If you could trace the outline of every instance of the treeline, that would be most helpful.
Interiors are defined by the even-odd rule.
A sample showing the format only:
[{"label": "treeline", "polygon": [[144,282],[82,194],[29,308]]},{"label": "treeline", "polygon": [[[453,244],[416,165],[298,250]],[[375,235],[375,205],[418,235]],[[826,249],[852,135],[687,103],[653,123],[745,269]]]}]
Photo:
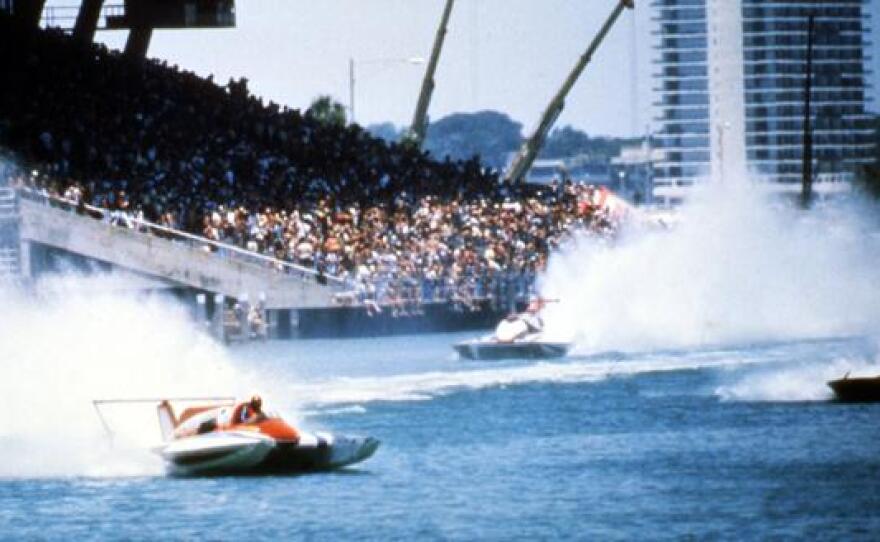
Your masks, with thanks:
[{"label": "treeline", "polygon": [[[428,128],[424,146],[436,159],[450,158],[454,160],[467,159],[478,156],[483,164],[497,170],[502,170],[507,164],[510,154],[516,152],[527,135],[523,133],[523,125],[504,114],[496,111],[482,111],[473,113],[456,113],[431,122]],[[592,161],[606,161],[619,154],[621,147],[638,143],[641,139],[635,138],[596,137],[571,126],[565,126],[551,131],[538,158],[545,159],[569,158],[577,156],[586,157]],[[405,136],[406,130],[389,123],[382,123],[366,127],[372,134],[390,141],[397,141]]]}]

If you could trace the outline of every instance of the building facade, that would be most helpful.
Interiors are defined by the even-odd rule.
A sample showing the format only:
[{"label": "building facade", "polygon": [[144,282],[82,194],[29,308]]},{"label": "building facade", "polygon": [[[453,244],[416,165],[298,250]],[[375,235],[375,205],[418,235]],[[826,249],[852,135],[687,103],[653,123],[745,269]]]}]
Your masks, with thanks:
[{"label": "building facade", "polygon": [[814,14],[811,114],[813,133],[813,168],[817,181],[850,181],[859,166],[873,161],[870,120],[865,108],[868,97],[864,52],[867,28],[864,6],[868,0],[653,0],[657,28],[655,106],[658,111],[655,142],[664,155],[654,166],[655,197],[674,201],[685,194],[688,186],[707,178],[724,183],[754,179],[795,187],[801,181],[802,167],[808,15]]}]

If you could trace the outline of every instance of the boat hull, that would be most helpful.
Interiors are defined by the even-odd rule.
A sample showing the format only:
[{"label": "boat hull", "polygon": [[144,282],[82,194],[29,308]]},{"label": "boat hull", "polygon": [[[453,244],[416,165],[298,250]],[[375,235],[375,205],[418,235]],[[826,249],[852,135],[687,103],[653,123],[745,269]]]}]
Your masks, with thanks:
[{"label": "boat hull", "polygon": [[836,399],[841,402],[880,402],[880,377],[863,377],[861,378],[844,378],[828,382],[829,387],[834,391]]},{"label": "boat hull", "polygon": [[317,434],[303,434],[298,442],[294,443],[279,442],[259,468],[264,472],[305,472],[331,470],[345,467],[363,461],[374,454],[379,445],[379,440],[369,437],[352,437],[321,433]]},{"label": "boat hull", "polygon": [[298,473],[337,469],[362,461],[374,454],[379,445],[379,440],[369,437],[352,437],[320,433],[302,433],[298,441],[280,441],[258,433],[244,434],[240,432],[219,432],[176,440],[157,450],[165,460],[170,474],[178,476],[193,476],[235,474]]},{"label": "boat hull", "polygon": [[455,344],[454,348],[461,358],[472,360],[534,359],[550,359],[566,356],[571,344],[560,342],[534,341],[510,342],[482,341],[468,341]]},{"label": "boat hull", "polygon": [[210,433],[203,435],[176,440],[159,449],[159,453],[166,462],[171,473],[182,475],[216,472],[244,472],[256,467],[265,460],[275,445],[275,440],[258,434],[220,433]]}]

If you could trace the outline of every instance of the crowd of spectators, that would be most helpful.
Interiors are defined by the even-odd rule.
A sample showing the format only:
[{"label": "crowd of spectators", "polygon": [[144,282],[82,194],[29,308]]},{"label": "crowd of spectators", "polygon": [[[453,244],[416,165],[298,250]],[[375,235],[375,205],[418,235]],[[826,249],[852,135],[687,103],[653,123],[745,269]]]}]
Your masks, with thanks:
[{"label": "crowd of spectators", "polygon": [[603,191],[570,183],[537,189],[506,187],[477,161],[437,161],[414,147],[374,138],[356,125],[338,126],[250,95],[245,79],[221,85],[161,61],[130,58],[99,45],[75,43],[61,32],[21,29],[0,15],[0,47],[7,77],[0,89],[0,145],[13,150],[29,169],[20,181],[80,204],[86,203],[313,269],[321,276],[338,278],[350,285],[351,295],[338,297],[341,303],[360,303],[375,311],[386,305],[397,314],[419,313],[422,301],[451,301],[473,310],[481,298],[508,305],[527,295],[549,254],[577,229],[611,236],[618,216],[602,204]]}]

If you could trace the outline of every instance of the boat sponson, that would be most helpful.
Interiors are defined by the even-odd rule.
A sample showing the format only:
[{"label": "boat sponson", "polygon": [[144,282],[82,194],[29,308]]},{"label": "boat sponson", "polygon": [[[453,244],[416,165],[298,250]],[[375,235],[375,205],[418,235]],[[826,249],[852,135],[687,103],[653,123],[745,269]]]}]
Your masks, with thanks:
[{"label": "boat sponson", "polygon": [[559,342],[508,342],[472,341],[454,344],[454,348],[459,355],[464,358],[474,360],[528,359],[547,359],[565,356],[571,346],[567,343]]},{"label": "boat sponson", "polygon": [[263,462],[275,446],[274,439],[254,435],[244,436],[233,434],[213,433],[215,434],[190,437],[173,442],[164,447],[160,452],[162,456],[168,463],[172,473],[184,475],[222,473],[247,472]]},{"label": "boat sponson", "polygon": [[371,437],[350,437],[326,435],[318,435],[315,443],[304,439],[298,442],[279,442],[260,466],[261,470],[267,472],[304,472],[336,469],[362,461],[373,455],[379,445],[379,441]]},{"label": "boat sponson", "polygon": [[379,441],[371,437],[351,437],[326,434],[303,433],[298,441],[277,441],[271,438],[259,437],[249,440],[230,434],[227,443],[221,444],[226,438],[217,433],[207,437],[194,437],[175,442],[162,449],[160,453],[167,460],[172,474],[185,476],[227,474],[300,473],[336,469],[362,461],[373,455],[379,445]]}]

